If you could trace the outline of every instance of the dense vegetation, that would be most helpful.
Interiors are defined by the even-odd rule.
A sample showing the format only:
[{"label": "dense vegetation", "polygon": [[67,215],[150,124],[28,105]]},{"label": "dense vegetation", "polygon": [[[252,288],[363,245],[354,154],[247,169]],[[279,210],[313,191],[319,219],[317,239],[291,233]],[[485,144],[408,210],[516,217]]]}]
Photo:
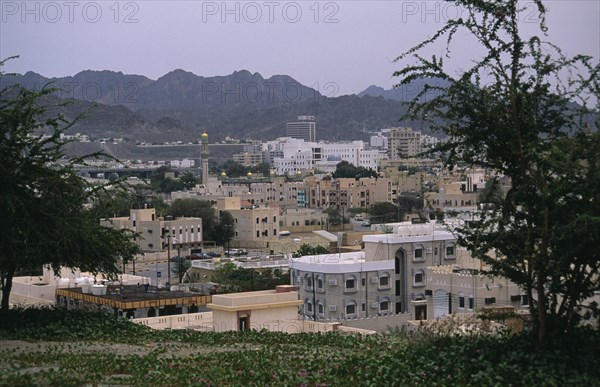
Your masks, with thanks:
[{"label": "dense vegetation", "polygon": [[[597,366],[600,354],[600,335],[596,332],[581,332],[568,340],[557,339],[537,348],[527,336],[501,336],[437,337],[426,335],[391,334],[364,336],[333,333],[323,334],[290,334],[259,331],[216,333],[203,333],[185,330],[175,331],[156,331],[106,314],[56,309],[14,309],[7,320],[0,326],[0,337],[4,340],[0,346],[0,385],[47,385],[76,386],[92,384],[131,385],[275,385],[345,386],[351,384],[366,386],[404,385],[471,386],[504,385],[566,386],[599,385],[600,371]],[[5,340],[25,340],[16,343]]]},{"label": "dense vegetation", "polygon": [[[108,208],[113,208],[111,196],[123,191],[123,187],[116,182],[97,186],[79,176],[74,166],[83,163],[82,159],[67,159],[64,148],[70,141],[62,136],[73,124],[61,116],[44,118],[49,108],[40,106],[41,100],[57,90],[51,87],[46,87],[39,91],[29,91],[15,85],[0,88],[0,235],[0,285],[2,295],[0,320],[7,313],[14,275],[21,272],[34,271],[46,265],[57,272],[62,268],[76,268],[94,273],[102,272],[109,277],[119,272],[119,262],[127,262],[137,254],[139,248],[132,239],[133,235],[129,230],[119,230],[100,223],[101,216],[106,213]],[[5,62],[0,60],[0,83],[4,76],[1,69]],[[89,158],[108,157],[104,154],[91,154]]]},{"label": "dense vegetation", "polygon": [[[496,182],[486,186],[485,201],[496,205],[487,210],[472,214],[473,221],[456,227],[458,242],[490,267],[486,274],[508,278],[522,288],[532,302],[531,313],[540,342],[552,335],[563,335],[577,327],[581,310],[598,314],[598,305],[588,301],[600,287],[600,119],[600,64],[597,59],[584,55],[569,57],[557,46],[547,41],[546,8],[542,0],[530,1],[538,17],[537,30],[532,34],[521,27],[526,8],[521,0],[496,1],[458,0],[456,6],[465,10],[463,17],[447,20],[431,38],[416,45],[396,59],[402,66],[395,74],[405,84],[426,77],[443,80],[440,86],[426,87],[410,104],[408,116],[433,123],[431,128],[449,137],[432,151],[442,153],[446,165],[477,165],[510,179],[511,186],[506,195],[492,193]],[[457,73],[448,64],[453,59],[466,35],[472,40],[472,49],[467,54],[472,61],[471,67]],[[424,56],[437,44],[444,44],[446,50],[430,59]],[[418,99],[426,92],[433,92],[435,97],[423,103]]]}]

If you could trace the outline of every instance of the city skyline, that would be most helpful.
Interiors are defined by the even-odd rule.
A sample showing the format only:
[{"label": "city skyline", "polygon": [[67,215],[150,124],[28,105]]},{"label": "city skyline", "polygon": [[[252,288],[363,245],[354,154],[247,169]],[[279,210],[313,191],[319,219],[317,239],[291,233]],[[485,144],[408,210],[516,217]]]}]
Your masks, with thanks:
[{"label": "city skyline", "polygon": [[[226,75],[243,69],[259,73],[266,78],[278,74],[286,74],[330,97],[359,93],[372,84],[388,89],[400,81],[391,74],[408,62],[394,63],[393,59],[437,31],[449,19],[463,12],[452,3],[403,1],[387,2],[348,1],[328,2],[166,2],[162,1],[130,2],[21,2],[1,1],[0,6],[0,60],[18,54],[20,58],[6,63],[3,71],[23,73],[33,71],[47,77],[70,76],[84,70],[107,70],[143,75],[153,80],[177,68],[202,76]],[[548,1],[547,25],[549,29],[547,40],[563,48],[567,56],[581,53],[600,58],[600,3],[592,1]],[[468,39],[460,35],[453,53],[465,52],[469,55],[455,55],[448,62],[453,72],[466,68],[477,55]],[[524,18],[521,22],[525,34],[536,32],[537,20],[533,2],[523,2]],[[436,47],[430,54],[443,54],[443,47]]]}]

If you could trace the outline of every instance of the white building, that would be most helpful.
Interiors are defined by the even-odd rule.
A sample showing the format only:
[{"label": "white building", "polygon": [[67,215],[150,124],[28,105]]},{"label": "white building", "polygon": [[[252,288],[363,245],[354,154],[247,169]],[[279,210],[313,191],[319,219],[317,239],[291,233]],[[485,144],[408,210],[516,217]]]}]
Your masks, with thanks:
[{"label": "white building", "polygon": [[377,170],[379,161],[388,157],[378,150],[372,149],[366,149],[365,145],[363,141],[356,141],[340,143],[308,142],[300,139],[288,138],[281,138],[263,144],[263,152],[279,152],[283,156],[273,158],[273,168],[278,175],[288,174],[292,175],[310,170],[316,169],[328,172],[337,165],[341,161],[346,161],[356,166],[360,166]]}]

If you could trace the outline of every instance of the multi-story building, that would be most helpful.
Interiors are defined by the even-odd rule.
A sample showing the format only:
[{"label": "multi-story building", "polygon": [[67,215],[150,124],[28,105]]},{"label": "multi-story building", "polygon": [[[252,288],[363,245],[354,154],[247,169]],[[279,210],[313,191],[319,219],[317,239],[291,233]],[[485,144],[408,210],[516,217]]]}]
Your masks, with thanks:
[{"label": "multi-story building", "polygon": [[[307,142],[303,140],[291,138],[281,138],[263,144],[263,154],[268,153],[265,157],[273,157],[272,167],[278,175],[294,175],[311,170],[316,170],[329,173],[335,171],[336,165],[341,161],[346,161],[356,166],[377,170],[379,162],[387,158],[386,154],[374,149],[367,149],[362,141],[356,141],[341,143]],[[272,156],[281,153],[280,157]]]},{"label": "multi-story building", "polygon": [[280,208],[278,205],[274,206],[242,206],[239,197],[230,197],[217,200],[217,207],[219,211],[227,211],[233,216],[235,232],[231,241],[231,246],[253,248],[269,248],[272,243],[278,241],[280,228],[279,229]]},{"label": "multi-story building", "polygon": [[242,153],[237,153],[233,154],[233,160],[245,166],[255,166],[263,162],[263,156],[262,152],[254,152],[252,153],[246,152]]},{"label": "multi-story building", "polygon": [[362,238],[365,245],[364,251],[329,255],[307,256],[290,260],[292,284],[299,287],[300,299],[304,301],[304,314],[319,319],[337,319],[367,317],[376,315],[398,313],[410,313],[414,316],[427,316],[426,288],[427,266],[448,264],[456,261],[457,255],[456,240],[452,233],[430,224],[423,225],[405,225],[392,234],[366,235]]},{"label": "multi-story building", "polygon": [[314,178],[306,178],[305,184],[308,206],[316,208],[326,208],[330,207],[341,208],[349,208],[358,207],[365,208],[376,202],[389,202],[393,201],[395,197],[392,193],[394,190],[390,180],[386,178],[362,178],[358,180],[347,178],[318,180]]},{"label": "multi-story building", "polygon": [[298,116],[298,120],[294,122],[288,122],[286,125],[286,136],[297,139],[302,139],[308,142],[316,142],[316,124],[314,116],[308,116],[304,115],[302,116]]},{"label": "multi-story building", "polygon": [[457,181],[455,176],[448,177],[445,182],[439,184],[439,188],[438,192],[429,192],[425,194],[425,198],[426,204],[440,211],[448,209],[457,210],[472,211],[477,209],[479,191],[485,187],[485,171],[481,169],[471,169],[466,174],[466,178]]},{"label": "multi-story building", "polygon": [[112,218],[103,220],[106,224],[110,224],[114,227],[120,229],[128,229],[140,234],[138,241],[141,251],[146,252],[153,252],[164,251],[170,248],[182,247],[187,248],[202,246],[203,239],[202,232],[202,218],[178,218],[174,219],[166,218],[156,218],[155,208],[146,208],[144,209],[130,209],[130,217],[124,217]]},{"label": "multi-story building", "polygon": [[392,128],[381,130],[388,138],[388,153],[390,160],[397,160],[410,158],[419,155],[422,151],[421,136],[421,132],[412,130],[411,128],[401,127],[403,128]]}]

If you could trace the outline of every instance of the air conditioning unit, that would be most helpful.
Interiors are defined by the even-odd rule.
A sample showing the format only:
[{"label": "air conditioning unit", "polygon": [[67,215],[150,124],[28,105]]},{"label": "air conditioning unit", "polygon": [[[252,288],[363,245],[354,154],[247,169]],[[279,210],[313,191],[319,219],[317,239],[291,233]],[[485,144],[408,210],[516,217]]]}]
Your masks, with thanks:
[{"label": "air conditioning unit", "polygon": [[337,280],[335,279],[330,280],[328,282],[329,286],[337,286]]},{"label": "air conditioning unit", "polygon": [[521,295],[511,295],[510,298],[511,301],[520,301],[521,299]]},{"label": "air conditioning unit", "polygon": [[329,311],[332,312],[336,312],[337,310],[337,306],[335,305],[330,305],[329,307]]},{"label": "air conditioning unit", "polygon": [[378,277],[370,277],[370,283],[374,284],[378,283],[379,280]]},{"label": "air conditioning unit", "polygon": [[496,298],[494,297],[486,297],[485,300],[485,304],[492,304],[496,302]]},{"label": "air conditioning unit", "polygon": [[374,309],[378,309],[379,307],[379,303],[377,302],[372,302],[370,305],[371,308]]}]

